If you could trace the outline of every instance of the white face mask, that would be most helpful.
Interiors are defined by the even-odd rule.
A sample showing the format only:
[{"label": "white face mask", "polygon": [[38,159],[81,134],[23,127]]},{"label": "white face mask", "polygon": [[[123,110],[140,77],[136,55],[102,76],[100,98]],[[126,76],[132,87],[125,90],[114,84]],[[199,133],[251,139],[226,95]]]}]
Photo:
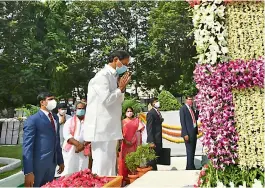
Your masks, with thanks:
[{"label": "white face mask", "polygon": [[73,104],[73,101],[68,101],[68,104],[71,105]]},{"label": "white face mask", "polygon": [[160,102],[156,102],[154,105],[155,108],[160,108]]},{"label": "white face mask", "polygon": [[51,111],[56,108],[57,104],[57,103],[54,99],[49,101],[48,102],[48,103],[46,107],[48,111]]},{"label": "white face mask", "polygon": [[61,115],[65,115],[66,114],[66,110],[59,110],[59,114]]}]

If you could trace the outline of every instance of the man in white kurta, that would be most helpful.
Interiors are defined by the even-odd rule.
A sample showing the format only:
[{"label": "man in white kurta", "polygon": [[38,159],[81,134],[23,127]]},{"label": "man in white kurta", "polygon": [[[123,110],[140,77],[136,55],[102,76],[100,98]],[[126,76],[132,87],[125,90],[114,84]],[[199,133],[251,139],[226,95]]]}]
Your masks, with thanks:
[{"label": "man in white kurta", "polygon": [[[92,172],[102,176],[116,176],[116,153],[117,141],[122,139],[121,119],[122,113],[122,103],[124,99],[124,91],[126,86],[130,80],[130,75],[127,71],[127,66],[129,63],[129,54],[124,51],[114,51],[109,58],[109,63],[92,78],[88,84],[87,103],[86,117],[85,121],[84,136],[84,141],[91,142],[93,163],[92,168]],[[126,73],[119,79],[119,75],[124,73]]]},{"label": "man in white kurta", "polygon": [[[84,148],[83,143],[84,145],[83,133],[84,123],[85,107],[86,107],[84,103],[79,102],[76,106],[76,113],[72,118],[68,119],[64,125],[63,130],[63,135],[65,140],[62,148],[62,152],[65,163],[65,170],[62,175],[72,174],[72,173],[80,171],[88,168],[89,158],[89,157],[84,155]],[[83,148],[80,152],[76,153],[76,151],[78,147]]]}]

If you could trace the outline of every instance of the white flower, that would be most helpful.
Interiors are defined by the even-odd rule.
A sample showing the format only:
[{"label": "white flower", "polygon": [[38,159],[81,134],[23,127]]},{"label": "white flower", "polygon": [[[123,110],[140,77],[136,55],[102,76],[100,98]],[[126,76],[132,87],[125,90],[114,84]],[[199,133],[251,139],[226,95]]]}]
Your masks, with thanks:
[{"label": "white flower", "polygon": [[233,182],[230,182],[229,184],[231,188],[234,188],[235,187]]},{"label": "white flower", "polygon": [[217,184],[217,186],[215,187],[220,188],[226,188],[226,186],[224,186],[222,182],[218,181]]},{"label": "white flower", "polygon": [[221,4],[222,2],[222,0],[214,0],[214,3],[217,4]]},{"label": "white flower", "polygon": [[218,11],[216,4],[212,4],[211,9],[212,13],[213,12],[217,9]]},{"label": "white flower", "polygon": [[193,18],[193,23],[195,27],[199,24],[200,18],[201,18],[199,14],[196,14]]},{"label": "white flower", "polygon": [[226,47],[222,47],[221,50],[223,54],[229,53],[228,52],[228,48]]},{"label": "white flower", "polygon": [[260,180],[254,179],[254,185],[253,183],[252,188],[263,188],[263,187]]},{"label": "white flower", "polygon": [[[225,6],[221,5],[222,0],[215,0],[214,3],[209,3],[208,0],[203,0],[201,4],[194,7],[193,24],[195,28],[194,36],[195,38],[196,49],[198,54],[199,62],[201,64],[208,64],[206,63],[215,64],[218,60],[225,59],[229,59],[225,56],[228,52],[226,38],[227,34],[226,29],[224,25],[224,14]],[[224,31],[221,33],[221,29]]]},{"label": "white flower", "polygon": [[222,41],[225,40],[223,34],[222,33],[218,33],[217,36],[218,41]]},{"label": "white flower", "polygon": [[207,16],[206,15],[205,22],[208,26],[209,24],[209,23],[213,22],[214,24],[214,14],[213,13],[211,14]]},{"label": "white flower", "polygon": [[210,61],[211,59],[211,64],[216,64],[217,62],[217,53],[216,52],[212,52],[211,55]]},{"label": "white flower", "polygon": [[225,12],[225,7],[223,6],[219,6],[216,10],[215,12],[219,17],[224,18]]},{"label": "white flower", "polygon": [[198,62],[201,63],[202,63],[204,58],[204,54],[200,54],[199,57],[199,58]]},{"label": "white flower", "polygon": [[215,22],[214,25],[215,30],[219,32],[220,32],[221,28],[222,28],[222,26],[219,22]]},{"label": "white flower", "polygon": [[244,180],[242,187],[240,184],[239,188],[246,188],[246,182]]},{"label": "white flower", "polygon": [[209,43],[214,44],[215,44],[215,39],[212,35],[209,40]]},{"label": "white flower", "polygon": [[200,6],[198,5],[194,5],[194,7],[193,7],[196,12],[198,10]]}]

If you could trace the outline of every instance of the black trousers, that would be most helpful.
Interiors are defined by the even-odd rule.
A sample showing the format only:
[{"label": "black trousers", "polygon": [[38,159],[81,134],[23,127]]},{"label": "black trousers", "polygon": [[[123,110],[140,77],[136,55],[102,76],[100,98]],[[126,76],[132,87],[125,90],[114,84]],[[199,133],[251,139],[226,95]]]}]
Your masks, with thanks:
[{"label": "black trousers", "polygon": [[157,163],[159,156],[160,158],[160,153],[162,150],[162,143],[155,143],[156,147],[154,148],[157,158],[158,159],[153,160],[148,163],[148,165],[152,166],[152,170],[157,171]]},{"label": "black trousers", "polygon": [[195,152],[196,148],[197,140],[197,135],[198,134],[194,133],[190,135],[189,136],[189,141],[185,141],[186,150],[187,158],[186,170],[194,170],[196,169],[194,163]]}]

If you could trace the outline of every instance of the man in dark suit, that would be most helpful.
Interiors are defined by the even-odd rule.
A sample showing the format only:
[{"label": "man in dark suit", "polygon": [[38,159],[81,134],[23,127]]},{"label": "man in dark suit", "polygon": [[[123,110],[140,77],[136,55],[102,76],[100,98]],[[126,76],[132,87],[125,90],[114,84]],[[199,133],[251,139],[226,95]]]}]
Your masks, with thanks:
[{"label": "man in dark suit", "polygon": [[[147,122],[146,126],[147,132],[147,143],[151,144],[150,145],[150,147],[154,148],[155,152],[156,152],[156,156],[160,157],[160,153],[162,149],[162,125],[163,119],[160,112],[159,113],[160,104],[157,98],[155,98],[151,100],[151,104],[153,108],[147,113]],[[157,170],[157,160],[154,160],[150,162],[151,167],[152,165],[153,170]]]},{"label": "man in dark suit", "polygon": [[40,104],[40,110],[35,114],[29,117],[28,118],[24,125],[23,146],[23,169],[25,177],[25,187],[39,187],[53,180],[54,178],[56,166],[59,165],[58,174],[62,173],[64,169],[64,163],[62,155],[62,150],[60,145],[59,124],[59,120],[57,115],[50,112],[55,108],[57,104],[55,100],[53,95],[47,92],[44,92],[39,94],[37,98]]},{"label": "man in dark suit", "polygon": [[196,170],[194,163],[194,159],[196,147],[198,130],[197,123],[198,116],[197,114],[192,107],[193,102],[193,98],[189,96],[187,96],[186,99],[186,103],[181,107],[180,112],[180,120],[182,129],[181,130],[181,137],[183,137],[185,142],[187,157],[187,161],[186,170]]}]

